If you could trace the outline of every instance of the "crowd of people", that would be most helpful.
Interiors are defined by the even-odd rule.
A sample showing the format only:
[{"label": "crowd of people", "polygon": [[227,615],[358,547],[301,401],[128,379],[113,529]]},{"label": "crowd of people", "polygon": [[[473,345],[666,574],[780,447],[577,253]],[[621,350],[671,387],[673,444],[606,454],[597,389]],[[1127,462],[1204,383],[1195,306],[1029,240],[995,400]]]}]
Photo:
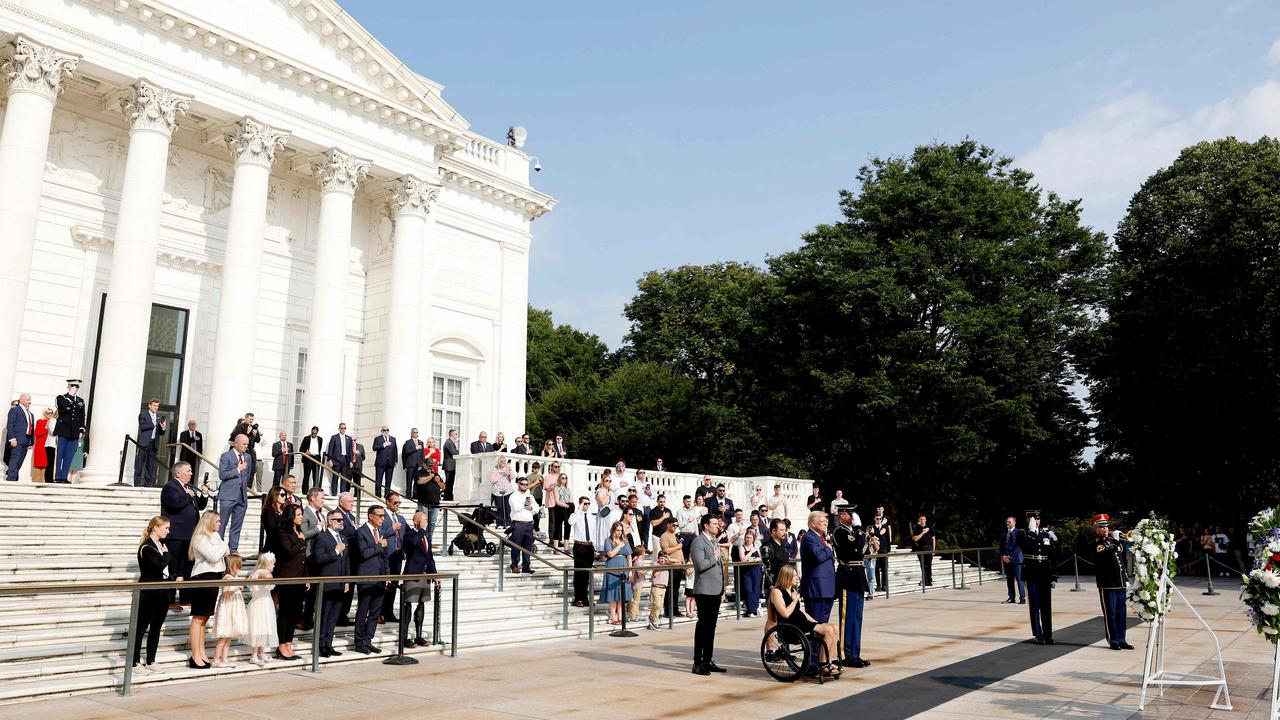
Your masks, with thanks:
[{"label": "crowd of people", "polygon": [[37,417],[31,407],[31,395],[25,392],[10,404],[4,428],[3,462],[6,467],[6,481],[16,481],[27,456],[32,455],[32,482],[63,483],[74,483],[85,462],[84,441],[86,422],[85,402],[78,395],[81,380],[72,378],[67,380],[67,392],[55,398],[55,407],[45,407]]},{"label": "crowd of people", "polygon": [[[1243,526],[1233,527],[1196,523],[1188,524],[1173,524],[1170,529],[1175,541],[1182,572],[1193,574],[1211,574],[1218,577],[1234,577],[1247,572],[1250,566],[1247,556],[1247,531]],[[1206,564],[1206,557],[1212,562]]]}]

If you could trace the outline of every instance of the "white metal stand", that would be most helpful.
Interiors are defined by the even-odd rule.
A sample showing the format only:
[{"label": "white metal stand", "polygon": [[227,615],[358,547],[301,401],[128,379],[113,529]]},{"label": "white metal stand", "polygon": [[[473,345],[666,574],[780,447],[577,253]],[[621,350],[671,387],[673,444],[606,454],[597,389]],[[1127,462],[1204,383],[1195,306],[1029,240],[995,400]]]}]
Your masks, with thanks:
[{"label": "white metal stand", "polygon": [[[1169,577],[1168,568],[1169,557],[1167,553],[1162,560],[1160,583],[1157,590],[1157,608],[1164,606],[1164,600],[1171,592],[1177,595],[1210,635],[1214,642],[1219,672],[1217,676],[1170,672],[1165,670],[1165,619],[1163,615],[1157,617],[1151,622],[1146,647],[1143,680],[1138,709],[1144,710],[1149,685],[1157,687],[1161,697],[1165,686],[1217,686],[1217,691],[1209,708],[1228,710],[1232,709],[1219,640],[1213,631]],[[1272,720],[1277,720],[1275,694],[1273,682]]]},{"label": "white metal stand", "polygon": [[1273,678],[1270,693],[1270,720],[1280,720],[1280,644],[1277,644],[1276,654],[1273,669]]}]

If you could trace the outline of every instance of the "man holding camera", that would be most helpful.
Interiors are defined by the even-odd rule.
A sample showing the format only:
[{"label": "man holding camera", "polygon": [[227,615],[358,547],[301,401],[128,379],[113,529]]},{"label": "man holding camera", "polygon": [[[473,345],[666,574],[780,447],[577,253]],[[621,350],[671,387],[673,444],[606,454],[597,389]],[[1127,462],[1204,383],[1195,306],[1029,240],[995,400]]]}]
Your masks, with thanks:
[{"label": "man holding camera", "polygon": [[529,479],[521,476],[517,481],[517,490],[508,496],[512,531],[510,537],[512,542],[524,549],[523,553],[513,548],[511,552],[511,573],[521,572],[532,575],[531,554],[534,546],[533,519],[541,507],[529,491]]}]

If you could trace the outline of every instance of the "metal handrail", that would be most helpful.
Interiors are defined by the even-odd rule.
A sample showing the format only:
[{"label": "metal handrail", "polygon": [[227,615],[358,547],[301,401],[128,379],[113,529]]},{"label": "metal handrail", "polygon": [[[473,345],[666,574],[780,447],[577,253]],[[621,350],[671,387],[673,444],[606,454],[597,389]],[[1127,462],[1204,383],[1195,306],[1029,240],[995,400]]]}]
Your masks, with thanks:
[{"label": "metal handrail", "polygon": [[[120,693],[123,697],[131,695],[133,672],[133,657],[139,639],[136,632],[142,591],[234,586],[279,585],[315,585],[316,599],[313,626],[319,628],[322,599],[325,584],[350,583],[436,581],[447,578],[451,583],[451,620],[450,657],[457,657],[458,598],[459,572],[447,573],[426,573],[395,575],[354,575],[321,577],[317,576],[294,578],[243,578],[208,580],[151,581],[145,582],[132,581],[38,584],[20,586],[0,587],[0,597],[44,593],[54,594],[88,592],[130,591],[131,595],[130,613],[127,630],[123,677]],[[311,643],[311,672],[319,672],[319,645],[318,638]],[[436,612],[439,612],[440,592],[435,594]]]},{"label": "metal handrail", "polygon": [[479,528],[484,532],[494,536],[502,543],[518,551],[527,553],[534,559],[554,570],[561,570],[562,566],[556,565],[534,552],[529,551],[513,542],[505,535],[477,522],[463,513],[451,507],[447,507],[441,506],[440,509],[455,515],[461,520],[469,524]]},{"label": "metal handrail", "polygon": [[[130,442],[136,447],[140,448],[139,442],[126,433],[124,437],[124,441],[120,455],[120,462],[118,475],[117,486],[133,486],[129,483],[125,483],[124,479],[127,451]],[[172,471],[172,462],[166,467],[170,475]]]},{"label": "metal handrail", "polygon": [[[214,476],[217,478],[218,464],[202,453],[196,450],[186,443],[180,441],[172,443],[167,443],[165,447],[179,447],[189,452],[214,469]],[[221,484],[221,479],[218,477],[218,483]]]}]

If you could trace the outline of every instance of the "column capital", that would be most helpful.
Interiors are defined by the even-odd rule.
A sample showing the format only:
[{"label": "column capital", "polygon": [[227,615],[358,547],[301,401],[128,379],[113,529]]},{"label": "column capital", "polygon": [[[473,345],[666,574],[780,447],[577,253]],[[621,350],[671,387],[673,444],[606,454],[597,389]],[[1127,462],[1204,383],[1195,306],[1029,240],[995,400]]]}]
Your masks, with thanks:
[{"label": "column capital", "polygon": [[229,128],[223,137],[235,162],[255,164],[269,168],[274,163],[276,151],[284,147],[289,137],[289,132],[276,129],[247,116]]},{"label": "column capital", "polygon": [[80,59],[78,55],[62,53],[50,47],[37,44],[22,35],[15,35],[9,44],[8,57],[0,65],[9,80],[8,93],[23,92],[32,92],[53,100],[64,90],[64,80],[74,72]]},{"label": "column capital", "polygon": [[336,148],[330,148],[318,162],[313,163],[312,169],[319,181],[322,190],[326,192],[335,191],[354,195],[360,182],[368,173],[371,163]]},{"label": "column capital", "polygon": [[121,106],[130,122],[130,131],[147,130],[160,132],[166,135],[171,135],[177,124],[178,116],[188,111],[192,98],[156,85],[144,79],[139,79],[132,87],[132,95],[121,100]]},{"label": "column capital", "polygon": [[425,218],[430,211],[441,190],[441,185],[433,184],[412,175],[405,175],[395,181],[391,188],[389,202],[393,216],[406,215],[411,215]]}]

